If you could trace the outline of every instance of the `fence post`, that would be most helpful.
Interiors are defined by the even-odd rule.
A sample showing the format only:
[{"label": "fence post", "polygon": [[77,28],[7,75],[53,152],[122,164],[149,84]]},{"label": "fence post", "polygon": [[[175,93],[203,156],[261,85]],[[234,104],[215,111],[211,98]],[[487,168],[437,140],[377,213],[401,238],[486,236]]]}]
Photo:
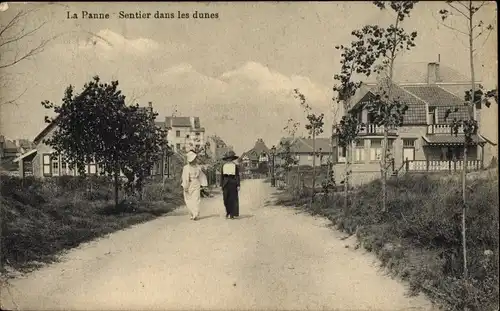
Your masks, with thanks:
[{"label": "fence post", "polygon": [[429,171],[429,160],[426,160],[426,171]]},{"label": "fence post", "polygon": [[408,158],[406,158],[405,163],[405,170],[408,171],[409,171],[409,162]]}]

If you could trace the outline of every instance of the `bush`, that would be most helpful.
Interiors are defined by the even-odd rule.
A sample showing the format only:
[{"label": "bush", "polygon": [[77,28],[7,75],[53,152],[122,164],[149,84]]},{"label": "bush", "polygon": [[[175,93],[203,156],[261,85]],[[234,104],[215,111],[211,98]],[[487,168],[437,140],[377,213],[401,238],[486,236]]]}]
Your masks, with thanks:
[{"label": "bush", "polygon": [[[343,210],[343,193],[333,193],[325,199],[306,206],[309,212],[322,215],[331,219],[338,229],[350,233],[357,232],[359,239],[365,248],[377,254],[383,265],[389,268],[396,274],[409,281],[412,292],[423,291],[432,299],[440,303],[448,310],[463,310],[465,306],[470,310],[496,310],[498,306],[498,238],[498,174],[491,174],[477,178],[468,183],[467,236],[469,280],[463,280],[462,238],[461,234],[462,200],[461,183],[457,180],[446,178],[441,179],[426,175],[408,175],[388,182],[387,212],[382,213],[380,204],[381,182],[376,180],[358,188],[349,198],[349,209]],[[304,204],[297,193],[297,189],[288,189],[282,197],[280,202],[300,206]]]}]

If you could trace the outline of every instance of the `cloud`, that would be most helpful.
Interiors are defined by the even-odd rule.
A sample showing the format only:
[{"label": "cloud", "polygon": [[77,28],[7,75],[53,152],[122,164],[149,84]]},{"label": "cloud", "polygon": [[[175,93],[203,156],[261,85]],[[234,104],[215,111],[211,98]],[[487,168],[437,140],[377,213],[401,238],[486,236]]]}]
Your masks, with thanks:
[{"label": "cloud", "polygon": [[[99,75],[102,81],[119,80],[121,90],[127,97],[128,103],[135,102],[145,106],[150,100],[161,118],[171,115],[177,109],[177,115],[194,115],[199,116],[208,133],[217,133],[234,146],[237,152],[242,152],[252,147],[257,138],[262,138],[270,145],[277,142],[280,137],[285,135],[283,128],[289,118],[304,122],[305,116],[302,108],[291,92],[295,88],[299,88],[316,111],[328,114],[331,102],[329,88],[319,84],[306,77],[295,75],[287,76],[257,62],[250,61],[235,69],[216,75],[211,75],[196,68],[192,65],[197,60],[191,58],[174,44],[167,45],[147,38],[127,38],[108,30],[101,30],[96,35],[102,38],[89,45],[90,35],[83,40],[81,36],[76,42],[55,45],[37,61],[32,70],[39,72],[58,72],[52,78],[39,80],[29,91],[33,98],[29,101],[26,97],[26,105],[31,109],[20,109],[25,115],[19,119],[30,119],[41,122],[29,136],[35,136],[44,125],[42,119],[37,116],[48,113],[37,104],[34,108],[32,103],[47,99],[59,103],[65,88],[71,84],[79,91],[94,75]],[[168,53],[176,53],[177,57],[170,57]]]},{"label": "cloud", "polygon": [[238,152],[251,148],[257,138],[262,138],[271,145],[285,134],[283,130],[289,117],[301,121],[304,126],[305,115],[298,101],[293,96],[292,92],[293,88],[299,88],[306,96],[316,110],[328,114],[330,107],[328,88],[313,82],[308,77],[294,76],[288,77],[261,64],[254,62],[248,62],[239,68],[224,73],[218,77],[213,77],[200,73],[191,64],[183,63],[168,68],[151,79],[155,81],[148,89],[146,98],[154,98],[153,105],[161,117],[171,115],[174,110],[178,110],[177,115],[193,115],[200,116],[203,124],[208,133],[216,133],[220,135],[236,148]]},{"label": "cloud", "polygon": [[144,38],[129,39],[108,29],[104,29],[95,34],[89,33],[87,38],[79,42],[79,48],[85,50],[93,49],[98,50],[98,52],[106,54],[110,52],[116,52],[132,54],[146,54],[153,53],[161,49],[161,45],[152,39]]},{"label": "cloud", "polygon": [[292,94],[293,89],[297,88],[305,95],[308,100],[316,104],[323,105],[329,100],[329,92],[328,88],[320,86],[314,83],[307,77],[296,75],[288,77],[278,72],[274,71],[259,63],[255,62],[248,62],[244,65],[236,70],[226,72],[221,75],[221,80],[250,86],[258,89],[263,92],[278,92],[282,94]]}]

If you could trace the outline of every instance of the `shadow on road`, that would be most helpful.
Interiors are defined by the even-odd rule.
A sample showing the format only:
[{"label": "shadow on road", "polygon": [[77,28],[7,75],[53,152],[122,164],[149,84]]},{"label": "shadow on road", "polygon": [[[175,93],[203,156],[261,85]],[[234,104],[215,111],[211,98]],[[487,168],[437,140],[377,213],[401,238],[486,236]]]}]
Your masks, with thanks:
[{"label": "shadow on road", "polygon": [[254,217],[254,215],[241,215],[237,217],[237,219],[241,219]]},{"label": "shadow on road", "polygon": [[201,220],[215,217],[219,217],[221,215],[217,214],[212,214],[210,215],[198,217],[198,220]]}]

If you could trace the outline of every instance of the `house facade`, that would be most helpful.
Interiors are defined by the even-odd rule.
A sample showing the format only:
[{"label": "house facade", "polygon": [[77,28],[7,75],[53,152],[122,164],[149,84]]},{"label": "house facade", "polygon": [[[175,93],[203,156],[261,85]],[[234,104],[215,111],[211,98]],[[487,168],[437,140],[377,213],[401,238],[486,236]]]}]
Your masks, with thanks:
[{"label": "house facade", "polygon": [[201,126],[199,117],[189,116],[191,117],[166,117],[163,125],[164,125],[167,130],[167,139],[171,147],[175,152],[182,152],[203,147],[206,143],[205,136],[205,129]]},{"label": "house facade", "polygon": [[[450,123],[454,118],[459,119],[467,118],[468,114],[467,108],[464,104],[463,93],[471,87],[466,82],[467,78],[461,78],[465,82],[445,80],[442,72],[453,72],[455,80],[461,77],[446,66],[443,71],[438,63],[430,63],[427,68],[428,72],[426,82],[411,82],[392,84],[392,96],[409,106],[404,116],[402,126],[389,132],[388,149],[395,163],[388,168],[395,173],[403,171],[418,172],[460,171],[463,167],[464,135],[461,127],[457,136],[452,135]],[[365,128],[359,133],[357,142],[353,144],[351,166],[353,173],[353,184],[363,183],[376,178],[380,176],[380,160],[383,148],[383,128],[376,126],[373,122],[373,117],[365,107],[380,91],[381,84],[365,85],[353,102],[353,107],[358,113],[358,119],[365,124]],[[482,132],[485,127],[481,120],[484,108],[479,104],[474,107],[474,116],[479,124],[479,133],[473,136],[473,143],[468,148],[467,166],[469,170],[477,170],[484,167],[485,152],[488,141],[482,136]],[[340,180],[344,179],[342,166],[345,166],[346,154],[344,148],[338,146],[337,140],[334,135],[334,170],[336,178]],[[447,110],[452,111],[446,118]]]},{"label": "house facade", "polygon": [[216,135],[211,135],[206,138],[206,146],[207,154],[208,156],[216,161],[222,159],[222,158],[226,152],[234,150],[232,146],[226,144],[222,138]]},{"label": "house facade", "polygon": [[270,159],[270,149],[266,145],[263,139],[259,138],[256,142],[253,148],[245,152],[240,156],[239,161],[243,171],[248,172],[251,170],[257,169],[263,164],[267,165],[267,164]]},{"label": "house facade", "polygon": [[[313,144],[313,139],[309,138],[304,138],[300,137],[298,138],[282,138],[281,141],[289,141],[290,145],[290,152],[293,157],[295,157],[298,166],[313,166],[313,162],[315,166],[327,165],[329,160],[331,156],[332,148],[331,140],[328,138],[316,138]],[[275,164],[280,166],[283,162],[279,155],[283,150],[278,149]],[[313,161],[313,159],[315,155],[317,160]]]},{"label": "house facade", "polygon": [[[14,162],[18,163],[19,175],[22,177],[32,176],[40,178],[48,178],[66,175],[73,176],[78,176],[79,174],[76,168],[70,169],[68,163],[64,162],[62,156],[57,154],[52,147],[43,142],[52,136],[57,127],[55,123],[50,123],[36,136],[33,142],[33,149],[26,152],[16,158]],[[159,175],[169,177],[173,176],[175,171],[175,167],[184,164],[184,157],[174,151],[173,155],[169,154],[165,154],[159,162],[155,164],[151,172],[151,176]],[[91,162],[86,164],[85,169],[85,173],[89,175],[98,175],[102,170],[96,162]],[[150,102],[148,107],[142,107],[153,113],[152,103]],[[122,171],[120,173],[121,178],[125,176]]]}]

